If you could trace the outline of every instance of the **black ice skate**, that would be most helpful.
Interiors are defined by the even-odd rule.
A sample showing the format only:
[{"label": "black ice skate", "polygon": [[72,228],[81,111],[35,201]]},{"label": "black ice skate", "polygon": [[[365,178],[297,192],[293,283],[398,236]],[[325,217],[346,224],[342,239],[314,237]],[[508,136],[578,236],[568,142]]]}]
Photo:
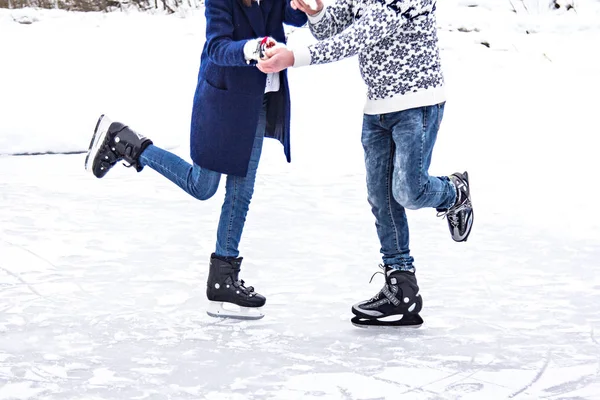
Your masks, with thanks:
[{"label": "black ice skate", "polygon": [[355,326],[362,327],[370,327],[374,326],[385,327],[410,327],[417,328],[421,326],[423,321],[419,314],[422,307],[422,298],[419,293],[419,289],[414,273],[407,271],[400,271],[393,269],[388,266],[382,266],[385,277],[385,284],[379,293],[369,300],[358,303],[352,307],[352,311],[355,316],[351,321]]},{"label": "black ice skate", "polygon": [[471,231],[474,217],[470,191],[468,173],[464,172],[463,174],[459,173],[452,174],[449,178],[455,186],[457,190],[457,200],[454,206],[446,210],[440,210],[437,216],[446,217],[450,231],[452,239],[458,242],[466,241]]},{"label": "black ice skate", "polygon": [[104,177],[109,170],[118,162],[123,160],[129,164],[128,167],[134,167],[139,172],[142,168],[138,161],[140,155],[153,141],[138,134],[122,123],[110,121],[106,116],[102,115],[97,122],[85,161],[85,166],[86,170],[92,173],[98,178]]},{"label": "black ice skate", "polygon": [[207,295],[209,302],[209,306],[207,312],[211,317],[221,317],[243,319],[261,319],[264,315],[261,308],[266,303],[266,298],[255,292],[253,287],[244,287],[244,281],[239,279],[239,275],[242,258],[224,259],[212,254],[210,262],[210,266],[209,275],[207,283]]}]

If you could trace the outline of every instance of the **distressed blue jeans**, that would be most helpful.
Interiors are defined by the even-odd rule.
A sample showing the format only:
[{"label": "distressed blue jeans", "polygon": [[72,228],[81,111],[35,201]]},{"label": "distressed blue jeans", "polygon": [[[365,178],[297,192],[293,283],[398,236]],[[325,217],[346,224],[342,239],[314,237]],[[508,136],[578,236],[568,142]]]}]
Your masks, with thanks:
[{"label": "distressed blue jeans", "polygon": [[379,115],[364,115],[363,121],[362,140],[365,157],[368,199],[376,220],[376,227],[384,263],[400,270],[412,270],[414,260],[409,251],[409,229],[405,209],[413,210],[428,207],[444,209],[452,206],[456,200],[456,189],[447,177],[432,177],[428,172],[434,146],[443,115],[444,103],[432,106],[427,106]]},{"label": "distressed blue jeans", "polygon": [[[254,189],[255,180],[261,153],[266,125],[266,108],[264,103],[260,115],[246,177],[227,175],[225,199],[221,211],[217,232],[216,255],[223,257],[239,257],[239,245]],[[217,191],[221,177],[221,173],[202,168],[195,164],[191,165],[179,157],[154,145],[149,145],[140,156],[139,161],[143,166],[148,166],[168,179],[192,196],[199,200],[206,200],[212,197]]]}]

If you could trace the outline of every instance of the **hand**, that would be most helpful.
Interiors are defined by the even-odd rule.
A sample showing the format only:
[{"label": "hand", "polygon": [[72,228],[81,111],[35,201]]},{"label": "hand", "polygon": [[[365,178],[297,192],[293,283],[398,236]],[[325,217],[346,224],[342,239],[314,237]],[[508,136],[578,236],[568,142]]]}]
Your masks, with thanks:
[{"label": "hand", "polygon": [[251,39],[247,41],[243,48],[244,57],[249,64],[251,60],[256,61],[260,61],[260,59],[266,59],[266,52],[268,49],[272,49],[286,45],[277,42],[274,38],[268,37],[261,38]]},{"label": "hand", "polygon": [[278,42],[274,39],[271,37],[265,37],[261,42],[261,54],[262,52],[263,56],[261,59],[265,60],[269,58],[267,55],[267,50],[271,49],[277,46]]},{"label": "hand", "polygon": [[322,0],[291,0],[291,6],[293,9],[302,11],[311,16],[315,15],[322,11],[324,7]]},{"label": "hand", "polygon": [[272,73],[279,72],[289,67],[293,66],[295,60],[293,52],[284,47],[276,47],[266,50],[266,57],[269,59],[259,61],[257,65],[258,69],[264,73]]},{"label": "hand", "polygon": [[270,37],[269,37],[262,47],[262,57],[259,61],[264,60],[262,61],[267,60],[273,55],[275,50],[281,48],[286,48],[286,44],[278,42],[274,39]]}]

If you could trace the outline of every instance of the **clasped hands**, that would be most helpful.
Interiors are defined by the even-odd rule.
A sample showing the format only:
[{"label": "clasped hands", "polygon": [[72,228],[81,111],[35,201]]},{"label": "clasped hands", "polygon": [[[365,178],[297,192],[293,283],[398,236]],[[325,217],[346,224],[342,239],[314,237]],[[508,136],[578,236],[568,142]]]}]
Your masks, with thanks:
[{"label": "clasped hands", "polygon": [[257,68],[264,73],[273,73],[281,71],[294,65],[294,53],[286,47],[285,44],[277,42],[272,38],[267,38],[264,46],[264,50],[261,52],[262,56],[259,61],[258,59]]},{"label": "clasped hands", "polygon": [[[279,72],[294,65],[295,59],[293,51],[289,50],[283,43],[279,43],[269,37],[265,44],[264,56],[259,60],[257,65],[258,69],[264,73],[274,73]],[[323,8],[323,4],[322,0],[314,0],[314,4],[308,4],[311,2],[307,0],[291,0],[290,4],[293,9],[305,12],[307,15],[312,16],[318,14]]]}]

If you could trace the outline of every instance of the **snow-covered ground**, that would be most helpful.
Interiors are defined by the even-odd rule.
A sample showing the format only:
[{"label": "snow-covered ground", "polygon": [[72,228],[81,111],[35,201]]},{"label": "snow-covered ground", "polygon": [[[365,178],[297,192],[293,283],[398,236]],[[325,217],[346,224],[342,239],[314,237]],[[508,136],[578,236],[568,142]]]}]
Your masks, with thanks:
[{"label": "snow-covered ground", "polygon": [[[354,328],[349,322],[351,304],[375,294],[383,283],[380,277],[368,283],[379,262],[378,245],[366,196],[360,134],[364,90],[355,60],[290,71],[293,111],[293,164],[286,164],[278,142],[267,141],[242,247],[244,278],[268,297],[265,319],[253,322],[223,321],[206,316],[204,286],[223,190],[209,202],[195,202],[151,170],[138,174],[120,167],[101,181],[84,174],[83,155],[0,156],[0,399],[600,399],[600,220],[597,209],[600,142],[595,94],[599,92],[600,2],[577,2],[577,13],[513,13],[501,2],[444,1],[439,3],[439,21],[449,98],[431,170],[436,175],[467,169],[472,179],[476,221],[469,243],[455,244],[433,210],[410,212],[412,243],[424,305],[425,324],[420,330],[379,332]],[[26,10],[0,10],[0,154],[85,151],[98,114],[105,112],[128,123],[162,145],[187,158],[189,116],[205,25],[201,11],[170,16],[135,13],[89,14]],[[312,40],[305,28],[291,33],[290,42]],[[13,22],[26,17],[36,21],[30,25]]]}]

